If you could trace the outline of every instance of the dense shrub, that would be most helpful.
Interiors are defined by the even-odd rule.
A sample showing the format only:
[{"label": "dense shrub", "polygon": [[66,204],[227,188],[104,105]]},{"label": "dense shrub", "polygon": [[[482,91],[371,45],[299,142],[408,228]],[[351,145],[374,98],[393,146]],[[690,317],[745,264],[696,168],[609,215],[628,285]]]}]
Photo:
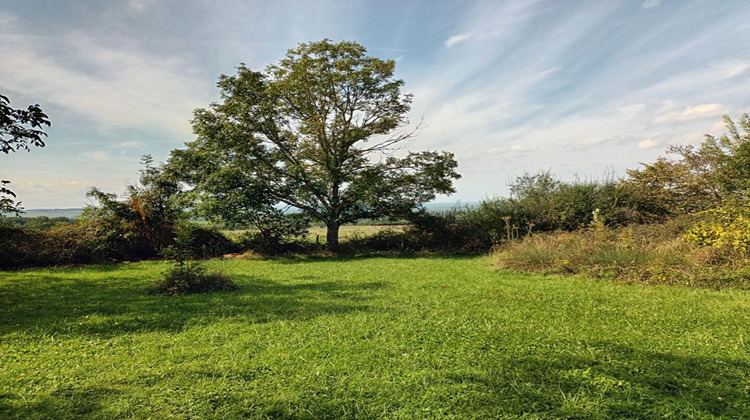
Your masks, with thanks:
[{"label": "dense shrub", "polygon": [[604,224],[608,226],[621,226],[648,221],[647,216],[638,210],[637,204],[632,190],[619,181],[612,179],[601,182],[583,182],[579,181],[561,184],[554,196],[555,219],[550,224],[555,228],[551,230],[565,230],[569,231],[588,226],[594,221],[593,214],[598,209],[598,214]]},{"label": "dense shrub", "polygon": [[164,273],[164,278],[155,283],[149,291],[154,294],[177,295],[185,295],[199,293],[236,290],[238,287],[229,277],[222,273],[214,272],[208,272],[205,267],[196,262],[186,261],[179,261]]},{"label": "dense shrub", "polygon": [[[133,233],[128,227],[115,223],[110,219],[84,219],[75,223],[58,225],[47,231],[42,231],[4,224],[0,224],[0,269],[12,269],[36,266],[101,263],[122,260],[137,260],[159,256],[153,244],[143,237]],[[179,230],[185,230],[189,239],[186,246],[192,254],[199,258],[209,258],[240,250],[238,246],[216,230],[185,223],[179,226]]]},{"label": "dense shrub", "polygon": [[104,231],[99,224],[88,221],[66,225],[62,225],[55,227],[45,234],[45,241],[44,252],[47,257],[47,265],[69,264],[73,263],[82,264],[107,262],[116,259],[125,259],[121,250],[128,249],[125,239],[116,238],[111,232]]},{"label": "dense shrub", "polygon": [[0,224],[0,268],[19,268],[37,266],[98,263],[121,259],[135,259],[140,254],[134,251],[131,238],[119,236],[111,230],[102,230],[99,224],[88,221],[83,221],[78,223],[57,225],[48,231],[42,231]]},{"label": "dense shrub", "polygon": [[182,295],[221,291],[228,291],[237,289],[237,285],[223,273],[215,272],[208,272],[201,262],[192,260],[195,256],[191,250],[197,229],[183,228],[178,231],[175,241],[175,245],[165,248],[162,252],[162,256],[175,260],[175,264],[164,273],[164,277],[155,283],[149,291],[153,293],[171,295]]},{"label": "dense shrub", "polygon": [[237,252],[241,249],[238,245],[229,239],[220,231],[214,227],[205,227],[189,223],[184,223],[179,226],[178,230],[185,230],[188,237],[189,238],[186,245],[191,255],[197,258],[203,259],[220,256],[229,253]]},{"label": "dense shrub", "polygon": [[509,218],[503,218],[506,201],[502,200],[482,202],[478,207],[468,207],[432,213],[424,212],[412,216],[412,227],[406,230],[406,234],[409,239],[409,243],[416,247],[434,250],[470,252],[479,252],[488,250],[493,244],[501,242],[508,235],[519,236],[519,226],[510,224]]},{"label": "dense shrub", "polygon": [[512,197],[483,200],[478,206],[469,207],[434,213],[425,212],[414,214],[411,219],[414,228],[410,233],[411,241],[425,248],[479,252],[488,250],[493,246],[519,239],[535,233],[559,230],[572,231],[592,224],[595,211],[603,224],[610,226],[621,226],[645,221],[645,217],[636,210],[632,192],[616,180],[612,179],[599,182],[594,181],[565,183],[554,179],[550,173],[543,172],[538,174],[521,176],[511,185]]},{"label": "dense shrub", "polygon": [[0,269],[8,269],[39,265],[44,265],[44,252],[45,234],[39,231],[6,224],[0,224]]},{"label": "dense shrub", "polygon": [[714,260],[721,260],[733,264],[747,264],[750,259],[750,207],[746,204],[740,204],[734,203],[706,211],[699,214],[700,220],[688,229],[685,235],[686,239],[695,244],[702,247],[710,248]]},{"label": "dense shrub", "polygon": [[410,229],[385,229],[371,235],[354,235],[342,243],[339,253],[371,253],[384,252],[409,253],[423,248],[414,240],[413,236],[409,234]]}]

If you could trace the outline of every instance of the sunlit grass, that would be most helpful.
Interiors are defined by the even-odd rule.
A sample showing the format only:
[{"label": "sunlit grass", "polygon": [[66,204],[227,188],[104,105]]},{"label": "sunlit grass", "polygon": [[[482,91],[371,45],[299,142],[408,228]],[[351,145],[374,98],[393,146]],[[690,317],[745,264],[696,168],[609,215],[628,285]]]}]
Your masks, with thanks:
[{"label": "sunlit grass", "polygon": [[[404,225],[345,225],[340,227],[339,235],[340,241],[345,242],[352,239],[368,237],[384,231],[391,231],[400,232],[404,230]],[[308,235],[304,238],[307,242],[325,244],[326,240],[326,229],[324,225],[313,225],[308,230]],[[226,230],[222,232],[230,238],[238,238],[244,233],[254,231],[252,230]]]},{"label": "sunlit grass", "polygon": [[746,343],[750,334],[750,295],[744,291],[625,285],[581,279],[524,275],[495,271],[486,258],[373,258],[344,260],[300,259],[209,261],[210,266],[224,270],[240,287],[240,291],[180,297],[146,295],[145,291],[168,265],[158,262],[0,273],[0,418],[166,418],[500,418],[576,418],[743,418],[750,410],[750,352]]}]

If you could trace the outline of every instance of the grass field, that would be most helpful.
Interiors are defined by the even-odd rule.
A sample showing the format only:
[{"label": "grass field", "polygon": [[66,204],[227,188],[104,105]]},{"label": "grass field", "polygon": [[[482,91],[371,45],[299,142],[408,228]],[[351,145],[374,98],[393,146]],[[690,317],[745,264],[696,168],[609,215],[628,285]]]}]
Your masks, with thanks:
[{"label": "grass field", "polygon": [[211,267],[220,267],[241,286],[238,292],[180,297],[156,297],[143,292],[167,266],[156,262],[0,273],[0,418],[498,418],[747,418],[750,414],[750,295],[746,291],[627,285],[573,278],[545,277],[494,271],[486,258],[423,258],[331,260],[302,259],[210,261]]}]

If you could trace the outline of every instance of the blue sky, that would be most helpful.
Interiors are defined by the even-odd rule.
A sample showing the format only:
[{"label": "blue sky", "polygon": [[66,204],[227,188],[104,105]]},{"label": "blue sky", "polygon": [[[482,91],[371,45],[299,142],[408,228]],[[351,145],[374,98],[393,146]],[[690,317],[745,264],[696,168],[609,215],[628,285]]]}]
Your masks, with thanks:
[{"label": "blue sky", "polygon": [[750,3],[745,0],[650,0],[388,1],[120,0],[0,0],[0,90],[16,108],[38,102],[52,119],[47,148],[0,156],[0,177],[14,181],[12,185],[27,208],[78,207],[86,204],[85,191],[92,186],[118,193],[137,178],[140,156],[149,153],[158,161],[166,160],[170,151],[193,138],[189,122],[193,110],[219,98],[215,83],[220,73],[231,74],[240,61],[257,70],[276,62],[295,44],[323,39],[358,41],[367,47],[370,55],[397,60],[397,75],[405,81],[405,92],[414,93],[411,121],[425,121],[416,138],[406,146],[411,150],[447,150],[455,152],[463,178],[456,184],[459,193],[439,200],[467,202],[506,193],[509,180],[525,171],[549,170],[567,180],[625,174],[625,170],[655,159],[670,144],[698,144],[704,133],[723,134],[722,113],[736,117],[750,110]]}]

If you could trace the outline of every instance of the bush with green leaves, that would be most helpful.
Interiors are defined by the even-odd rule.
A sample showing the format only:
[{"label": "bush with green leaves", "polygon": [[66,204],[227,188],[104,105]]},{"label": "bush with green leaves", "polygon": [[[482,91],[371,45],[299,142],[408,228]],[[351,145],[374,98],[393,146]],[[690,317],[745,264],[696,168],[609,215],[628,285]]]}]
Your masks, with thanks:
[{"label": "bush with green leaves", "polygon": [[237,285],[225,274],[218,272],[209,272],[201,262],[193,260],[194,256],[191,250],[194,231],[188,228],[178,229],[178,233],[174,244],[162,250],[162,256],[175,261],[174,265],[164,273],[164,277],[155,283],[150,289],[150,293],[170,295],[186,295],[190,294],[223,291],[229,291],[237,289]]},{"label": "bush with green leaves", "polygon": [[185,246],[193,257],[201,259],[216,257],[229,253],[238,252],[242,249],[240,246],[225,236],[218,228],[211,226],[212,227],[201,226],[193,223],[183,222],[176,228],[178,237],[182,231],[189,238]]},{"label": "bush with green leaves", "polygon": [[86,264],[107,262],[124,258],[125,252],[130,248],[124,247],[113,248],[113,244],[120,244],[120,241],[115,241],[103,234],[100,224],[85,220],[81,220],[76,223],[57,226],[45,233],[44,250],[48,263],[55,264]]},{"label": "bush with green leaves", "polygon": [[179,190],[179,184],[163,176],[162,168],[153,166],[151,156],[145,155],[142,160],[143,165],[138,185],[128,185],[124,199],[120,199],[117,195],[104,192],[94,187],[86,194],[97,201],[98,205],[87,207],[81,217],[83,222],[92,226],[96,229],[107,250],[107,257],[114,259],[136,260],[157,257],[161,250],[173,244],[176,226],[182,217],[182,211],[175,201],[175,197]]},{"label": "bush with green leaves", "polygon": [[10,225],[0,224],[0,268],[6,269],[39,266],[100,263],[122,258],[123,252],[120,248],[113,248],[113,244],[120,244],[120,241],[114,241],[102,234],[99,224],[83,220],[75,223],[56,225],[49,230],[45,231]]},{"label": "bush with green leaves", "polygon": [[[488,200],[481,203],[476,207],[466,207],[436,212],[420,212],[411,216],[412,227],[406,232],[411,242],[419,248],[448,251],[455,250],[463,252],[479,252],[488,250],[495,244],[504,240],[506,221],[500,216],[506,213],[506,200]],[[514,229],[512,235],[518,235],[518,229]]]},{"label": "bush with green leaves", "polygon": [[447,211],[429,213],[425,211],[413,214],[409,220],[414,226],[410,233],[413,242],[430,249],[460,250],[466,252],[487,251],[491,247],[529,236],[535,233],[559,230],[572,231],[592,224],[595,209],[600,221],[609,226],[620,226],[641,222],[645,219],[637,211],[632,192],[617,180],[611,177],[601,181],[586,181],[564,182],[557,179],[548,171],[535,174],[525,174],[517,178],[511,185],[511,198],[485,199],[476,206],[452,209]]},{"label": "bush with green leaves", "polygon": [[237,290],[237,286],[229,277],[222,273],[214,272],[208,272],[206,268],[197,261],[178,259],[174,266],[167,270],[162,279],[152,286],[150,291],[155,294],[175,295],[173,296],[200,293]]},{"label": "bush with green leaves", "polygon": [[46,259],[43,252],[45,240],[45,234],[42,232],[8,224],[0,224],[0,269],[13,269],[38,265],[45,265]]},{"label": "bush with green leaves", "polygon": [[690,227],[685,234],[685,238],[696,245],[710,249],[713,253],[713,260],[720,261],[736,265],[742,265],[750,262],[750,205],[746,203],[735,202],[703,212],[698,215],[699,221]]}]

